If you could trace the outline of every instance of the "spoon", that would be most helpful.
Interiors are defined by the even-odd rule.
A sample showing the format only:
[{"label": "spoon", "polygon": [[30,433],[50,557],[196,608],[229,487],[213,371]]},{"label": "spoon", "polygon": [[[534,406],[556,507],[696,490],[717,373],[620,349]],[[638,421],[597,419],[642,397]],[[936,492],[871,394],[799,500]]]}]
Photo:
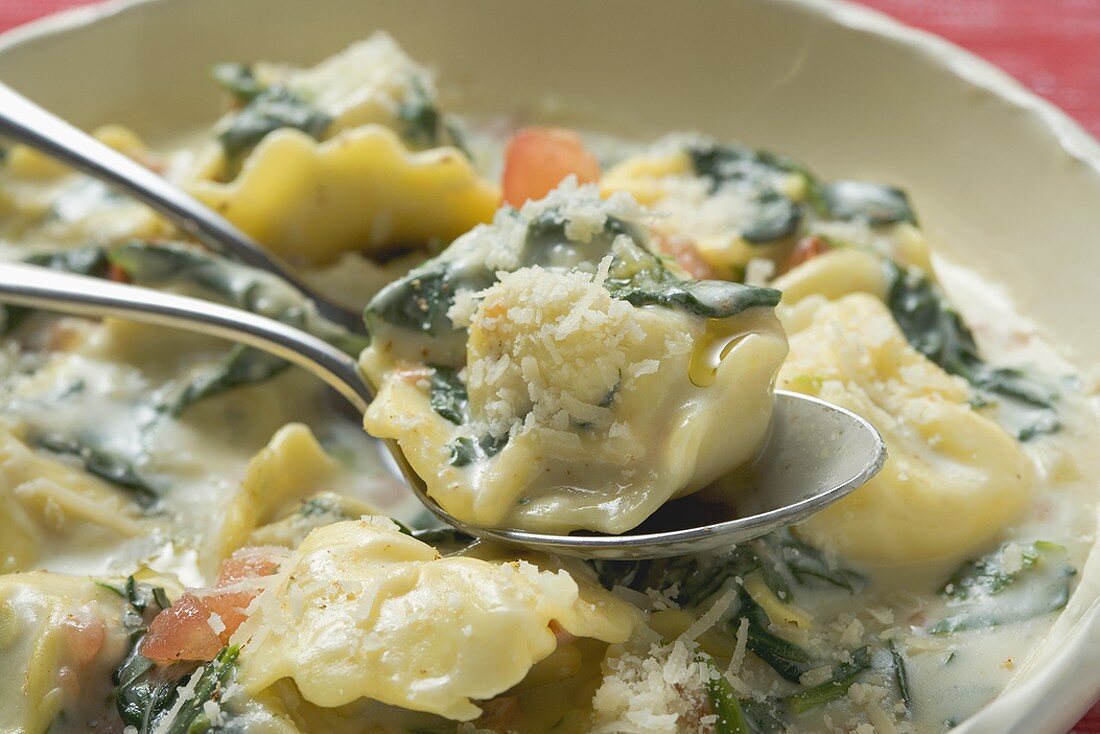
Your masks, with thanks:
[{"label": "spoon", "polygon": [[[802,520],[859,487],[880,470],[887,454],[880,435],[864,418],[827,402],[796,393],[777,390],[771,436],[754,465],[738,473],[738,487],[732,504],[701,504],[691,497],[665,504],[640,528],[622,535],[585,534],[559,535],[474,526],[451,516],[428,496],[425,483],[410,466],[394,440],[385,441],[390,456],[420,501],[440,520],[472,536],[509,545],[586,558],[618,559],[663,557],[728,547]],[[356,360],[321,339],[283,323],[239,309],[179,295],[21,264],[0,263],[0,302],[91,317],[114,317],[207,334],[261,349],[310,371],[342,395],[361,415],[374,394]],[[708,524],[694,525],[703,516]]]},{"label": "spoon", "polygon": [[361,314],[337,305],[306,284],[295,271],[227,220],[177,186],[140,164],[40,107],[6,85],[0,83],[0,136],[22,143],[85,173],[145,203],[181,229],[218,253],[280,277],[315,303],[319,314],[354,333],[366,334]]}]

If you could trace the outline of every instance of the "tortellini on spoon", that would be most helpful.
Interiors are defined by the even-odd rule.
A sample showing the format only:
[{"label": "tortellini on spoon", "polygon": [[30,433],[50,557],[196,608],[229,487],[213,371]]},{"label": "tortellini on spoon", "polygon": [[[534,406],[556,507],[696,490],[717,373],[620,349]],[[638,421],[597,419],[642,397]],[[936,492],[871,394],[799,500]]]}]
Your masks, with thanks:
[{"label": "tortellini on spoon", "polygon": [[601,199],[595,188],[566,183],[542,200],[499,212],[492,225],[475,228],[438,257],[383,290],[366,309],[372,342],[361,363],[379,391],[366,416],[365,427],[374,436],[396,439],[433,497],[448,513],[474,524],[557,533],[583,529],[619,534],[638,525],[668,500],[690,494],[753,458],[765,442],[771,415],[775,374],[787,353],[786,339],[774,314],[779,292],[727,282],[689,280],[676,265],[654,254],[641,210],[627,194]]}]

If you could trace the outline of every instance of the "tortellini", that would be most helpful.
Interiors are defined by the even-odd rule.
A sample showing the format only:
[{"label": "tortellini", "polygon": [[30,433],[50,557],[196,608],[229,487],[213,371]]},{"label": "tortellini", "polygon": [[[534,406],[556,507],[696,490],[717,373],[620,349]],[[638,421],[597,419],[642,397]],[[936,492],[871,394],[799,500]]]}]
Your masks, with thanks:
[{"label": "tortellini", "polygon": [[4,529],[0,536],[0,571],[22,571],[37,567],[44,549],[63,556],[75,546],[85,552],[112,548],[151,532],[155,526],[143,518],[119,490],[64,461],[36,452],[6,426],[0,426],[0,524]]},{"label": "tortellini", "polygon": [[300,267],[329,266],[348,253],[390,256],[402,249],[450,241],[476,224],[489,220],[501,200],[499,188],[477,174],[453,120],[439,109],[431,75],[407,56],[387,34],[379,33],[308,70],[263,63],[246,66],[226,63],[215,68],[216,75],[235,97],[236,107],[216,127],[221,148],[221,165],[192,182],[195,195],[280,256]]},{"label": "tortellini", "polygon": [[573,635],[617,643],[628,640],[636,620],[630,606],[600,589],[580,586],[566,571],[545,571],[525,561],[492,562],[469,557],[440,557],[433,548],[406,534],[386,518],[372,517],[332,524],[312,531],[253,605],[253,614],[238,630],[233,640],[242,644],[239,679],[250,693],[260,692],[283,678],[291,678],[305,700],[323,707],[337,707],[365,698],[460,720],[475,719],[482,711],[473,701],[493,697],[520,682],[535,663],[551,654],[557,645],[552,623]]},{"label": "tortellini", "polygon": [[849,496],[817,514],[798,527],[799,534],[816,544],[862,562],[897,564],[961,557],[988,542],[1025,507],[1033,480],[1033,468],[1017,442],[998,425],[971,408],[969,388],[961,378],[950,376],[910,346],[885,306],[870,295],[856,293],[830,303],[817,297],[785,320],[792,352],[780,372],[778,386],[815,395],[850,409],[871,421],[883,436],[890,454],[882,471]]},{"label": "tortellini", "polygon": [[321,490],[323,482],[333,479],[337,468],[336,461],[327,455],[307,426],[293,423],[282,427],[272,438],[269,444],[250,461],[239,491],[227,507],[222,522],[222,543],[215,556],[222,559],[244,544],[250,534],[260,526],[271,522],[291,505],[312,493]]},{"label": "tortellini", "polygon": [[380,31],[309,68],[299,69],[280,64],[258,63],[251,68],[251,72],[262,86],[282,85],[299,95],[331,119],[323,137],[332,137],[345,130],[369,124],[381,124],[400,132],[412,146],[417,142],[417,135],[401,129],[412,123],[410,110],[418,105],[430,105],[434,111],[436,92],[431,74],[407,55],[390,35]]},{"label": "tortellini", "polygon": [[0,732],[86,732],[106,725],[106,719],[74,719],[71,712],[82,710],[96,711],[112,691],[111,673],[129,650],[129,637],[122,627],[123,599],[117,594],[88,579],[41,572],[0,575],[0,682]]},{"label": "tortellini", "polygon": [[497,187],[478,176],[467,159],[455,149],[446,147],[411,153],[392,129],[374,125],[350,130],[320,144],[299,130],[283,129],[269,134],[251,155],[239,177],[227,184],[204,180],[193,185],[195,195],[280,256],[299,265],[323,265],[349,250],[383,251],[393,245],[422,243],[433,239],[450,240],[479,223],[490,220],[501,198]]},{"label": "tortellini", "polygon": [[[380,388],[364,422],[372,435],[396,439],[438,503],[455,516],[474,523],[555,532],[584,528],[616,533],[635,527],[667,500],[695,491],[753,457],[766,437],[771,414],[773,377],[786,352],[786,341],[772,311],[777,292],[730,283],[686,280],[650,251],[641,215],[627,196],[601,201],[590,188],[565,187],[517,212],[504,210],[493,225],[472,231],[441,256],[380,293],[366,312],[373,342],[362,358],[365,370]],[[728,416],[739,416],[731,431]]]},{"label": "tortellini", "polygon": [[852,293],[867,293],[881,300],[885,299],[890,280],[886,263],[877,255],[855,248],[842,248],[831,250],[811,259],[776,279],[772,285],[783,292],[783,304],[792,305],[810,296],[819,296],[829,299],[836,299]]}]

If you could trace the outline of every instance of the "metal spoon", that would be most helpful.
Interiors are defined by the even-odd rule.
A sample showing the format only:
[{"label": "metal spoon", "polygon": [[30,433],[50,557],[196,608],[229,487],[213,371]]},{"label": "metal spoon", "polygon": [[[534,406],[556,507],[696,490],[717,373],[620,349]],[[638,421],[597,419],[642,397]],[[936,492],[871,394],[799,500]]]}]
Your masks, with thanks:
[{"label": "metal spoon", "polygon": [[[622,535],[553,535],[473,526],[449,515],[428,496],[424,482],[411,468],[395,441],[385,441],[390,455],[421,502],[442,521],[473,536],[510,545],[587,558],[653,558],[727,547],[804,519],[858,487],[880,470],[887,454],[880,436],[866,420],[840,407],[797,393],[777,391],[772,434],[757,462],[737,477],[740,482],[733,503],[701,504],[691,498],[668,503],[638,529]],[[328,383],[362,414],[372,398],[372,390],[354,359],[318,338],[280,322],[245,311],[198,299],[20,264],[0,263],[0,302],[93,317],[115,317],[212,335],[264,350],[308,370]],[[704,517],[708,524],[693,524]]]},{"label": "metal spoon", "polygon": [[40,107],[0,82],[0,136],[26,145],[67,164],[128,194],[148,205],[185,232],[217,252],[280,277],[313,301],[321,315],[354,333],[364,334],[366,329],[360,314],[339,306],[308,286],[295,271],[227,220],[171,182]]}]

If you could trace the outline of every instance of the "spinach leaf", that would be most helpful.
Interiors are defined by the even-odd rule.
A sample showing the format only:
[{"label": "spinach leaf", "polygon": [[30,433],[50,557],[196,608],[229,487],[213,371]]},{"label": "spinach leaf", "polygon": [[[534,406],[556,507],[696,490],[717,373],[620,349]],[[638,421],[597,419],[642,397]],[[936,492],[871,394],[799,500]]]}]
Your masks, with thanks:
[{"label": "spinach leaf", "polygon": [[[109,267],[105,251],[102,247],[88,246],[79,248],[33,254],[23,259],[24,263],[59,271],[105,278]],[[23,307],[0,304],[0,335],[10,334],[29,316],[33,309]]]},{"label": "spinach leaf", "polygon": [[[115,704],[124,725],[135,728],[139,734],[151,734],[154,730],[171,734],[193,734],[211,729],[203,714],[203,704],[219,697],[233,670],[238,652],[237,646],[223,648],[213,661],[194,674],[191,663],[160,665],[140,654],[140,645],[148,631],[149,624],[157,614],[170,606],[163,589],[137,582],[131,575],[121,589],[105,583],[100,584],[124,597],[130,608],[123,616],[123,623],[130,635],[130,651],[112,675]],[[180,687],[188,683],[196,673],[199,677],[192,689],[192,696],[179,707],[170,721],[163,721],[175,705]]]},{"label": "spinach leaf", "polygon": [[894,669],[895,679],[901,700],[904,705],[907,714],[912,714],[912,701],[909,680],[906,663],[894,640],[890,640],[889,647]]},{"label": "spinach leaf", "polygon": [[956,571],[941,590],[941,594],[949,600],[947,609],[952,613],[931,627],[931,633],[939,634],[986,628],[1023,621],[1063,609],[1068,601],[1076,571],[1069,563],[1064,547],[1053,543],[1038,541],[1031,545],[1022,547],[1011,543],[984,557],[965,564]]},{"label": "spinach leaf", "polygon": [[654,305],[680,309],[705,318],[729,318],[753,307],[773,307],[778,304],[781,295],[778,290],[756,287],[733,282],[710,280],[681,280],[662,267],[644,270],[629,279],[607,279],[604,285],[613,297],[626,301],[637,307],[649,305]]},{"label": "spinach leaf", "polygon": [[718,556],[706,554],[655,559],[629,560],[589,560],[603,586],[609,590],[621,586],[643,592],[651,589],[672,595],[676,603],[686,608],[696,608],[720,590],[730,580],[742,579],[760,568],[760,560],[750,544],[741,544]]},{"label": "spinach leaf", "polygon": [[494,437],[488,434],[475,439],[467,436],[460,436],[451,443],[449,447],[451,455],[450,464],[457,467],[463,467],[492,457],[499,453],[507,444],[510,436]]},{"label": "spinach leaf", "polygon": [[716,715],[715,734],[752,734],[744,712],[729,681],[715,670],[713,676],[707,683],[707,689],[711,712]]},{"label": "spinach leaf", "polygon": [[224,151],[229,171],[235,172],[246,155],[269,133],[282,128],[294,128],[319,140],[332,121],[332,117],[315,108],[298,94],[284,87],[275,85],[259,92],[249,100],[245,106],[230,119],[228,125],[217,135]]},{"label": "spinach leaf", "polygon": [[810,183],[814,179],[787,158],[770,153],[758,152],[743,146],[711,144],[692,146],[687,151],[696,174],[710,180],[712,192],[732,181],[752,189],[748,218],[739,235],[749,244],[767,244],[788,237],[796,232],[803,218],[803,208],[775,188],[778,180],[793,173],[802,175]]},{"label": "spinach leaf", "polygon": [[780,734],[788,729],[788,724],[778,701],[772,698],[767,698],[763,701],[747,700],[741,702],[742,709],[747,719],[753,734]]},{"label": "spinach leaf", "polygon": [[468,158],[473,158],[465,144],[464,136],[455,120],[442,113],[432,92],[421,78],[413,77],[404,97],[397,110],[397,118],[402,124],[402,134],[406,142],[417,148],[431,148],[447,145],[455,146]]},{"label": "spinach leaf", "polygon": [[403,130],[405,139],[418,146],[427,148],[439,146],[441,137],[442,116],[436,102],[420,80],[414,78],[409,87],[404,100],[399,106],[397,112],[398,119],[403,123]]},{"label": "spinach leaf", "polygon": [[850,662],[840,664],[834,668],[831,678],[827,681],[787,697],[786,701],[795,713],[802,714],[816,707],[837,699],[845,695],[860,675],[871,668],[872,658],[869,648],[865,646],[852,652]]},{"label": "spinach leaf", "polygon": [[234,97],[235,101],[241,105],[247,104],[261,94],[265,88],[256,78],[251,66],[233,62],[217,63],[211,69],[211,74],[215,81]]},{"label": "spinach leaf", "polygon": [[482,265],[463,267],[444,261],[436,260],[416,269],[404,277],[387,285],[368,304],[364,317],[373,334],[383,323],[433,336],[450,334],[457,331],[447,315],[458,289],[480,290],[492,284],[496,279],[492,271]]},{"label": "spinach leaf", "polygon": [[748,619],[747,638],[746,648],[771,667],[782,677],[792,682],[798,683],[801,676],[814,667],[812,655],[799,646],[770,632],[771,621],[766,612],[742,586],[738,593],[740,608],[728,623],[735,632],[740,625],[740,618]]},{"label": "spinach leaf", "polygon": [[[176,287],[199,291],[199,295],[295,326],[323,339],[349,354],[356,355],[366,346],[367,340],[319,317],[301,294],[274,277],[195,248],[169,244],[154,245],[141,242],[132,242],[112,249],[108,255],[110,261],[138,285],[163,288]],[[242,385],[259,383],[271,378],[287,367],[288,363],[264,352],[235,344],[220,363],[203,369],[167,399],[163,407],[169,414],[178,415],[195,402]]]},{"label": "spinach leaf", "polygon": [[980,405],[996,395],[1012,403],[1013,412],[1019,415],[1021,424],[1017,429],[1018,439],[1027,440],[1041,434],[1057,431],[1060,427],[1057,411],[1058,391],[1037,377],[1015,368],[994,368],[982,359],[972,333],[936,285],[927,276],[891,263],[892,274],[887,296],[887,304],[901,329],[912,346],[949,373],[963,377],[975,388]]},{"label": "spinach leaf", "polygon": [[137,583],[131,575],[122,589],[103,583],[99,584],[124,597],[130,606],[128,613],[123,615],[123,623],[130,636],[130,649],[125,659],[112,675],[112,680],[116,687],[114,693],[115,705],[124,724],[135,727],[141,734],[151,732],[156,722],[171,706],[175,691],[180,679],[187,674],[180,666],[159,666],[140,654],[140,644],[153,617],[169,605],[162,588]]},{"label": "spinach leaf", "polygon": [[187,383],[174,399],[165,406],[171,415],[178,416],[188,407],[205,398],[213,396],[241,386],[260,383],[272,378],[290,366],[288,362],[262,351],[237,344],[232,347],[227,357],[219,363],[204,371]]},{"label": "spinach leaf", "polygon": [[212,725],[206,718],[204,711],[204,704],[209,701],[218,701],[234,670],[239,651],[239,647],[234,645],[222,649],[212,662],[200,669],[198,680],[193,689],[193,695],[182,704],[173,717],[164,727],[158,726],[158,730],[166,734],[195,734],[209,731]]},{"label": "spinach leaf", "polygon": [[143,478],[131,461],[117,454],[88,442],[82,442],[75,438],[52,434],[32,434],[30,441],[33,445],[56,454],[71,456],[78,458],[87,472],[128,491],[139,505],[148,508],[158,501],[159,494],[151,482]]},{"label": "spinach leaf", "polygon": [[906,222],[916,225],[917,221],[906,194],[902,189],[868,182],[848,180],[838,180],[825,185],[821,191],[824,204],[829,216],[843,220],[860,220],[874,226]]},{"label": "spinach leaf", "polygon": [[411,530],[411,535],[417,539],[433,547],[442,554],[449,554],[470,546],[476,539],[454,528],[448,527],[432,527],[434,528],[417,529]]},{"label": "spinach leaf", "polygon": [[675,587],[675,601],[686,608],[698,607],[731,580],[743,579],[755,572],[760,572],[767,586],[779,599],[787,601],[794,597],[796,587],[824,583],[855,593],[867,582],[861,575],[840,565],[817,549],[796,538],[788,529],[782,529],[719,554],[703,554],[662,559],[630,561],[591,561],[604,587],[624,586],[640,591],[651,589],[666,591]]},{"label": "spinach leaf", "polygon": [[432,366],[433,371],[430,381],[430,406],[440,415],[456,425],[460,425],[465,421],[468,398],[466,386],[459,378],[456,370],[442,366]]},{"label": "spinach leaf", "polygon": [[829,558],[821,551],[797,538],[788,527],[765,535],[754,546],[761,559],[766,582],[781,600],[789,600],[793,595],[792,585],[803,586],[817,582],[823,582],[854,594],[861,590],[867,581],[861,574],[839,564],[836,560]]}]

